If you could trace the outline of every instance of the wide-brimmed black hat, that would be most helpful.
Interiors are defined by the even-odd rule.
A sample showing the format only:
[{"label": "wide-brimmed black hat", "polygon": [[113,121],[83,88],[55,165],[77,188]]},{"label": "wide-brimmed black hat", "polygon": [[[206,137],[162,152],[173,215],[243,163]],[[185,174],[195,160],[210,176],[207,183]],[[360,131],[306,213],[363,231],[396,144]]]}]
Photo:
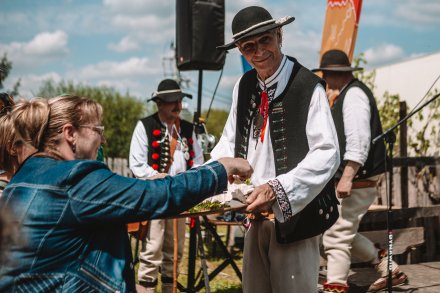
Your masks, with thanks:
[{"label": "wide-brimmed black hat", "polygon": [[313,72],[322,71],[328,71],[347,72],[351,71],[364,70],[360,67],[352,67],[348,57],[346,53],[340,50],[334,49],[328,51],[323,54],[319,68],[312,69]]},{"label": "wide-brimmed black hat", "polygon": [[165,79],[160,82],[158,86],[157,91],[153,93],[151,98],[147,101],[153,101],[157,102],[157,100],[164,101],[162,102],[170,103],[175,102],[181,98],[185,97],[192,98],[192,94],[183,93],[178,84],[175,80],[169,79]]},{"label": "wide-brimmed black hat", "polygon": [[280,27],[293,22],[295,18],[291,16],[286,16],[279,19],[273,19],[270,13],[265,9],[261,7],[255,6],[250,6],[239,11],[235,16],[232,22],[233,41],[227,44],[217,47],[217,49],[226,50],[233,49],[236,45],[234,44],[238,41],[248,37],[257,35],[278,27]]}]

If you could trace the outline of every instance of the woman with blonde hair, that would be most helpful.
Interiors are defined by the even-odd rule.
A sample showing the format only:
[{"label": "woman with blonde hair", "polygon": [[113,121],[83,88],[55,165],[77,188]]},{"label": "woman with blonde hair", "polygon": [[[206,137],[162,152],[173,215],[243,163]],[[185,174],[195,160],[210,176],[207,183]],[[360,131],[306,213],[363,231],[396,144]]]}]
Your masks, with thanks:
[{"label": "woman with blonde hair", "polygon": [[[77,292],[81,291],[100,292],[135,292],[135,282],[130,244],[127,237],[126,224],[147,219],[170,217],[188,209],[204,199],[226,189],[228,179],[235,175],[247,178],[253,173],[250,165],[244,159],[223,158],[201,167],[195,168],[176,176],[153,180],[141,180],[120,176],[110,171],[106,165],[95,160],[99,146],[105,142],[104,128],[101,124],[102,108],[98,103],[87,98],[74,96],[61,96],[50,100],[46,112],[48,119],[36,133],[40,135],[38,151],[24,162],[6,188],[0,202],[1,207],[8,207],[20,222],[26,240],[25,244],[13,248],[10,253],[16,263],[0,269],[0,291],[51,292]],[[16,128],[18,133],[28,133],[25,125],[22,129]]]},{"label": "woman with blonde hair", "polygon": [[21,100],[17,104],[13,103],[0,119],[0,169],[6,171],[0,179],[7,183],[24,160],[32,154],[36,152],[42,135],[41,130],[43,124],[47,123],[47,111],[48,107],[47,100],[36,98],[29,100]]},{"label": "woman with blonde hair", "polygon": [[[0,93],[0,197],[3,190],[6,186],[13,174],[8,170],[10,165],[9,159],[10,159],[9,155],[8,148],[10,148],[10,142],[12,138],[13,131],[9,130],[12,129],[12,122],[9,116],[9,113],[12,109],[15,103],[11,96],[6,93]],[[5,161],[3,164],[3,159]],[[6,167],[3,166],[6,165]]]},{"label": "woman with blonde hair", "polygon": [[12,176],[14,169],[14,157],[10,154],[12,147],[12,143],[15,131],[14,133],[13,129],[14,129],[13,121],[9,113],[0,117],[0,171],[0,197],[3,190],[6,186]]}]

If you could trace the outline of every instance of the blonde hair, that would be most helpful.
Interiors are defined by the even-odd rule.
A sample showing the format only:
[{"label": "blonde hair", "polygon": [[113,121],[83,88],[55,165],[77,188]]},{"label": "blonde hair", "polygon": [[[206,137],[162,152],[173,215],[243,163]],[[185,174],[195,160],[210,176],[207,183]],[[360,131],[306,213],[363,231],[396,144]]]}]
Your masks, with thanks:
[{"label": "blonde hair", "polygon": [[35,148],[39,149],[43,140],[44,130],[47,126],[49,118],[50,110],[47,100],[40,98],[34,98],[30,100],[22,100],[17,103],[12,111],[12,115],[14,122],[16,134],[16,140],[22,140],[23,143],[30,145]]},{"label": "blonde hair", "polygon": [[60,142],[60,134],[64,125],[68,123],[72,124],[73,127],[77,128],[81,125],[89,123],[97,119],[100,121],[102,117],[103,110],[101,105],[97,102],[88,98],[71,95],[63,95],[50,99],[48,102],[50,109],[49,122],[46,127],[42,143],[43,150],[50,153],[54,153],[58,154],[57,147]]},{"label": "blonde hair", "polygon": [[12,148],[15,138],[14,122],[10,113],[6,113],[4,116],[0,117],[0,169],[4,170],[12,174],[13,174],[18,166],[18,161],[17,163],[16,157],[12,156],[11,151],[12,153]]}]

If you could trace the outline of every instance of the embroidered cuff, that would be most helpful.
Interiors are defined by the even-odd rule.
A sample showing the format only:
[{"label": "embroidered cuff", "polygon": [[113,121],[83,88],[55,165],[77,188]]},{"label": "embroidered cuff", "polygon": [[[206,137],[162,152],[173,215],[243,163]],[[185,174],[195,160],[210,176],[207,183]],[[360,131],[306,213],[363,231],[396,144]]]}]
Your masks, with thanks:
[{"label": "embroidered cuff", "polygon": [[289,220],[293,215],[291,205],[286,193],[280,182],[276,179],[272,179],[267,182],[271,187],[275,193],[276,195],[276,199],[283,216],[284,220],[285,221]]}]

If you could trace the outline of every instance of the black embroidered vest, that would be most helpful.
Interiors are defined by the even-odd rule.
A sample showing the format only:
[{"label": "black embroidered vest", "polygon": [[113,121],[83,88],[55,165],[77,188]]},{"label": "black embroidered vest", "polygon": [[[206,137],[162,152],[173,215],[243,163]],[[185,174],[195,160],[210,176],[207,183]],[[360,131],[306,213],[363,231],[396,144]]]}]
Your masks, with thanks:
[{"label": "black embroidered vest", "polygon": [[[343,114],[343,103],[348,90],[353,87],[358,87],[362,89],[369,99],[371,118],[370,117],[371,140],[373,139],[382,133],[382,128],[376,102],[372,93],[366,85],[357,79],[354,79],[345,87],[336,100],[331,110],[338,136],[341,158],[341,164],[335,176],[336,180],[341,177],[346,164],[346,162],[343,162],[343,157],[346,151],[346,138],[344,129]],[[360,168],[355,177],[355,179],[365,179],[385,172],[385,156],[386,152],[383,140],[381,140],[373,144],[370,141],[370,147],[367,159],[364,165]]]},{"label": "black embroidered vest", "polygon": [[[294,58],[287,57],[294,62],[294,67],[286,88],[269,106],[270,136],[274,154],[274,158],[277,176],[295,168],[304,158],[309,151],[306,128],[310,102],[315,88],[318,83],[324,84],[323,80],[298,63]],[[318,196],[301,211],[285,223],[275,222],[278,243],[287,243],[312,237],[320,234],[330,227],[338,219],[337,202],[335,194],[333,181],[330,181]],[[255,69],[245,73],[240,82],[238,94],[236,134],[235,141],[235,157],[246,158],[252,122],[257,114],[260,98],[257,92],[258,81]]]},{"label": "black embroidered vest", "polygon": [[[168,136],[166,136],[166,128],[160,121],[158,113],[152,115],[142,119],[141,120],[145,128],[148,139],[148,165],[154,169],[162,173],[168,173],[171,161],[170,152],[170,141]],[[188,146],[189,150],[188,149],[189,156],[186,160],[188,170],[193,166],[193,159],[195,155],[193,149],[193,141],[192,137],[193,129],[193,124],[184,120],[180,120],[180,136]]]}]

